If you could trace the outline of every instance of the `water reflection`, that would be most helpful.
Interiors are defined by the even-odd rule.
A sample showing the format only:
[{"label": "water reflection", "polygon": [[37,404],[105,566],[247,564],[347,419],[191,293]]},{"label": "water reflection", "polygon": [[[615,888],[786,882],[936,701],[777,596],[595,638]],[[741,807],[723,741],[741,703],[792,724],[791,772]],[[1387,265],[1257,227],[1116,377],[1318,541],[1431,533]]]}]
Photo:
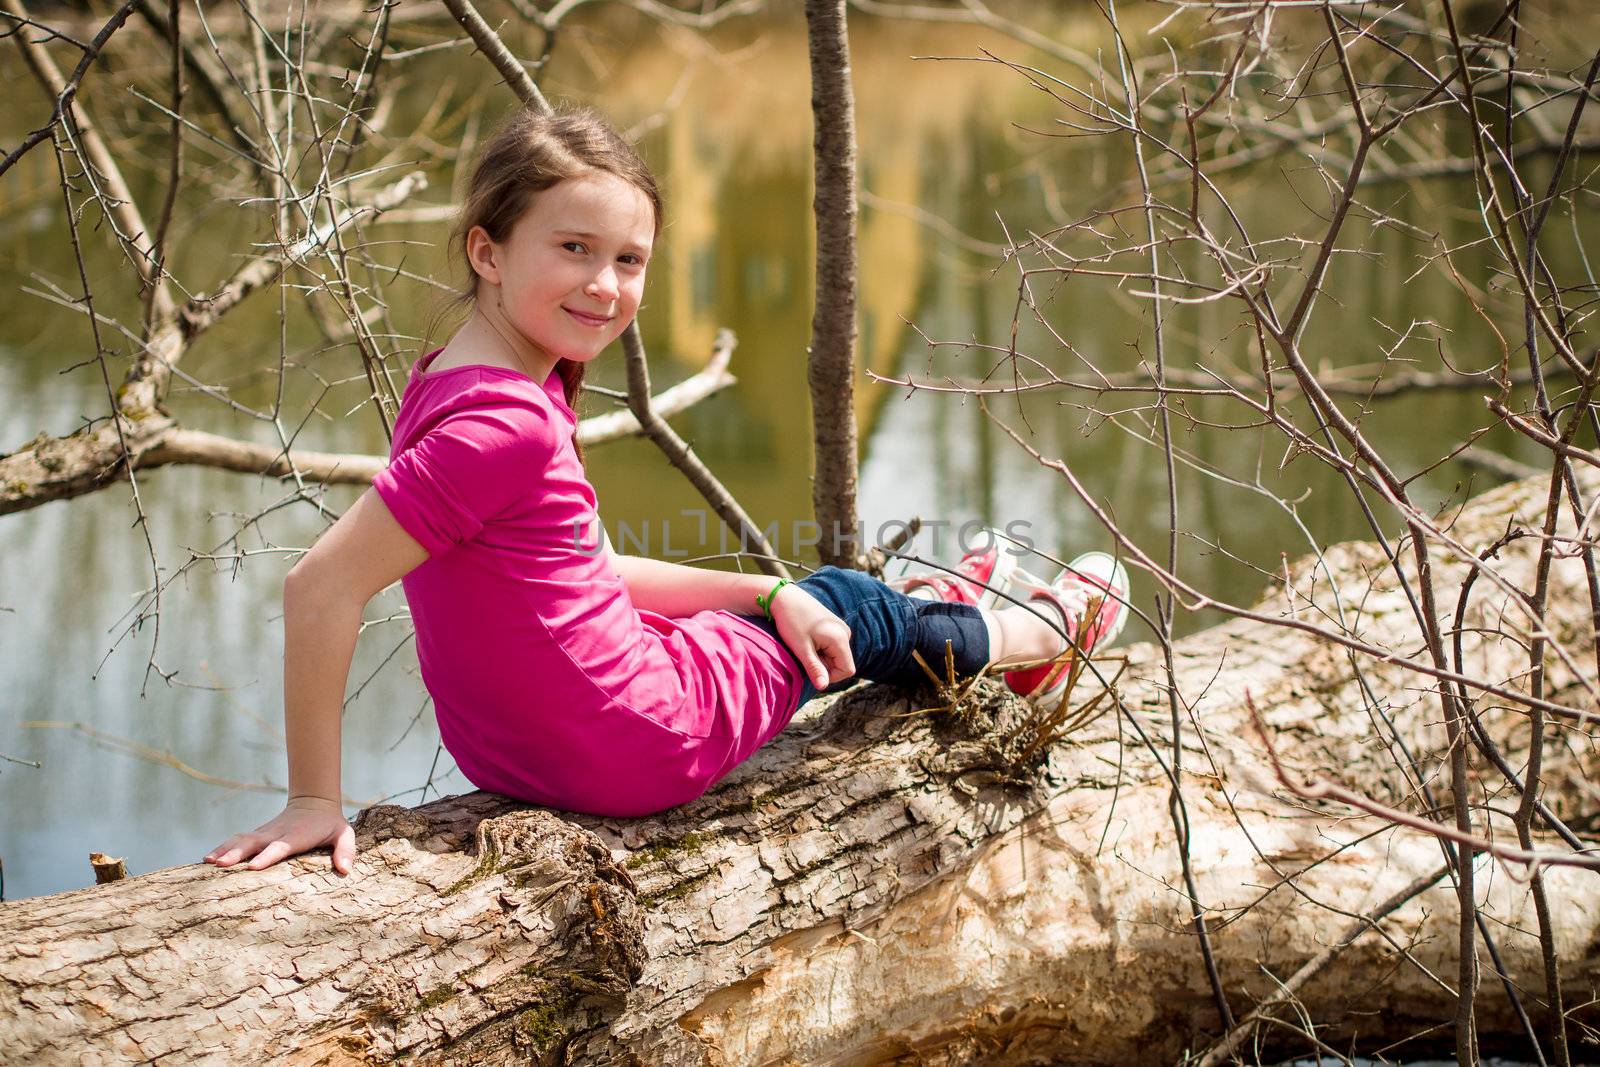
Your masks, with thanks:
[{"label": "water reflection", "polygon": [[[0,752],[39,761],[42,769],[0,763],[0,845],[10,898],[88,883],[87,851],[126,855],[134,872],[195,860],[211,844],[272,814],[278,799],[208,779],[269,787],[282,781],[279,589],[291,549],[311,543],[323,522],[309,505],[280,508],[239,534],[240,520],[285,498],[277,482],[178,468],[146,475],[144,498],[163,579],[198,554],[231,557],[192,567],[165,592],[156,662],[172,683],[146,669],[156,629],[121,632],[152,574],[126,486],[0,520],[0,672],[10,692],[0,719]],[[586,47],[558,54],[550,84],[633,122],[647,120],[687,75],[690,87],[642,143],[661,173],[669,214],[642,322],[661,386],[702,366],[719,326],[738,332],[737,385],[674,421],[760,523],[788,528],[811,513],[805,365],[812,299],[808,82],[797,20],[781,16],[720,34],[717,57],[670,34],[665,48],[645,30],[595,28]],[[861,364],[885,376],[980,377],[996,368],[992,352],[926,347],[907,322],[936,340],[1006,344],[1016,310],[1016,271],[983,248],[1034,231],[1117,200],[1128,162],[1113,145],[1031,136],[1056,117],[1051,102],[999,66],[965,62],[911,62],[910,54],[973,56],[981,46],[1030,62],[1029,50],[966,27],[888,25],[860,19],[854,39],[864,186],[872,197],[861,216]],[[856,391],[863,444],[861,515],[869,530],[914,514],[951,523],[1027,521],[1039,546],[1062,555],[1106,541],[1063,480],[1016,449],[973,400],[861,383]],[[105,408],[96,366],[62,374],[89,346],[83,320],[19,289],[72,288],[73,268],[45,156],[7,177],[9,206],[0,219],[0,288],[19,312],[0,319],[0,448],[43,432],[62,433]],[[1293,517],[1257,493],[1185,471],[1179,507],[1184,572],[1209,590],[1247,602],[1282,557],[1310,549],[1299,522],[1324,543],[1368,534],[1344,492],[1263,435],[1188,435],[1194,458],[1298,503]],[[378,672],[349,704],[345,790],[360,801],[395,793],[466,788],[442,754],[402,620],[398,589],[371,606],[351,685]],[[1118,422],[1093,416],[1082,393],[993,401],[994,413],[1072,468],[1138,539],[1158,545],[1166,528],[1165,474],[1135,397],[1104,398]],[[1442,271],[1426,273],[1402,289],[1379,270],[1343,272],[1312,324],[1312,350],[1331,363],[1368,361],[1414,318],[1432,319],[1459,365],[1484,366],[1500,356],[1491,334]],[[284,424],[309,449],[382,451],[353,349],[326,343],[299,312],[287,327]],[[1117,287],[1077,277],[1041,286],[1043,314],[1077,352],[1058,351],[1048,331],[1023,318],[1018,345],[1065,376],[1085,377],[1084,357],[1106,372],[1133,370],[1151,354],[1143,304]],[[262,293],[202,340],[183,367],[255,407],[271,406],[279,383],[277,300]],[[607,523],[640,526],[702,503],[647,444],[629,440],[593,450],[589,463]],[[1376,404],[1363,425],[1404,470],[1436,461],[1441,443],[1484,421],[1473,392]],[[1372,194],[1400,224],[1365,230],[1366,251],[1410,259],[1428,254],[1428,230],[1463,237],[1477,224],[1456,186],[1446,183]],[[260,217],[195,187],[186,200],[188,235],[173,251],[179,278],[207,286],[260,235]],[[455,53],[415,61],[410,107],[442,100],[456,130],[503,107],[476,59]],[[1224,303],[1175,309],[1169,334],[1174,362],[1249,370],[1257,360]],[[1292,166],[1284,181],[1262,182],[1244,204],[1251,225],[1270,235],[1299,227],[1318,183]],[[448,276],[441,223],[375,226],[375,256],[418,273]],[[178,386],[171,404],[190,425],[271,442],[272,429]],[[90,247],[101,310],[133,322],[134,304],[113,254]],[[435,299],[421,286],[391,290],[397,329],[420,334]],[[1448,464],[1422,480],[1422,499],[1442,503],[1459,490],[1465,472]],[[1086,48],[1103,45],[1094,22],[1062,16],[1062,36]],[[438,202],[451,186],[453,162],[426,159]],[[621,386],[623,369],[613,354],[596,368],[599,384]],[[346,507],[355,491],[336,489],[328,505]],[[1422,340],[1406,354],[1436,359]],[[1553,238],[1552,258],[1575,253]],[[134,755],[111,738],[148,747]]]}]

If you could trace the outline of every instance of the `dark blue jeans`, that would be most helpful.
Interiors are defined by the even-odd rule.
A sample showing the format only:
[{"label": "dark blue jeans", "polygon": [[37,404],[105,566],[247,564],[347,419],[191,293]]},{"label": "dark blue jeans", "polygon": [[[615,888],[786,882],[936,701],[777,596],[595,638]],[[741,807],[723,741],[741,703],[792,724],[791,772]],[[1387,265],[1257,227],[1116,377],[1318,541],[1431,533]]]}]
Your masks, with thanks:
[{"label": "dark blue jeans", "polygon": [[[862,572],[827,566],[796,583],[844,621],[851,629],[850,647],[857,675],[830,686],[824,693],[843,689],[862,679],[909,687],[928,682],[927,676],[912,654],[916,650],[939,676],[944,674],[946,641],[950,643],[959,677],[975,674],[988,663],[990,651],[986,626],[978,609],[970,605],[941,603],[909,597]],[[774,622],[761,616],[750,619],[783,643]],[[820,693],[807,679],[800,694],[801,705]]]}]

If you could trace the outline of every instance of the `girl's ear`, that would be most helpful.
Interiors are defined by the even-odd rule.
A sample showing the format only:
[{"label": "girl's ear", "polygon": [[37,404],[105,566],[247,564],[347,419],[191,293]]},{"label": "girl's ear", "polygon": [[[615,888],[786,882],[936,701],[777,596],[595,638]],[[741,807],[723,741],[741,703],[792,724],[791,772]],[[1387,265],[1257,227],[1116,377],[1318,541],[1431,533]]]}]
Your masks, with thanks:
[{"label": "girl's ear", "polygon": [[465,241],[467,260],[478,277],[492,284],[499,285],[499,271],[497,261],[497,250],[494,243],[483,226],[474,226],[468,231]]}]

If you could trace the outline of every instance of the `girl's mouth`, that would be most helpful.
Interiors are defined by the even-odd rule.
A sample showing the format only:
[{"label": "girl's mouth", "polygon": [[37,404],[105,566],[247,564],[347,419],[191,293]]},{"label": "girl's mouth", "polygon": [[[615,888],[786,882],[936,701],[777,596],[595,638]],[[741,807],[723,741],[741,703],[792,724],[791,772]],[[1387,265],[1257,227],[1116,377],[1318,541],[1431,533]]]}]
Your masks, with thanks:
[{"label": "girl's mouth", "polygon": [[610,320],[610,316],[594,315],[582,312],[563,306],[563,310],[582,325],[594,328],[604,327]]}]

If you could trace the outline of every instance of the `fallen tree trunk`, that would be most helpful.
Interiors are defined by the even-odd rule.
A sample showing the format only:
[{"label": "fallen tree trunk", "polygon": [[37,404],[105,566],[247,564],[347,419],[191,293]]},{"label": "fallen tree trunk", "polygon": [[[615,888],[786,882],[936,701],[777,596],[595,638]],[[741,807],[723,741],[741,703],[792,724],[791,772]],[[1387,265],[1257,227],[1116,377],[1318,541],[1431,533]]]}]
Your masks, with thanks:
[{"label": "fallen tree trunk", "polygon": [[[673,1064],[934,1062],[1171,1064],[1223,1035],[1189,921],[1168,805],[1166,691],[1159,649],[1139,645],[1115,685],[1124,706],[1049,747],[1043,767],[1022,775],[1013,764],[1017,706],[987,687],[956,716],[887,688],[858,689],[787,731],[704,799],[653,819],[562,818],[483,793],[362,813],[355,875],[338,879],[320,854],[254,873],[188,866],[0,909],[0,1042],[17,1062],[77,1062],[81,1055],[305,1063],[510,1061]],[[1342,807],[1297,801],[1274,775],[1250,724],[1246,693],[1263,712],[1290,773],[1335,779],[1383,803],[1419,809],[1387,739],[1389,719],[1429,775],[1444,744],[1426,678],[1397,663],[1362,663],[1315,634],[1236,619],[1176,645],[1178,691],[1202,730],[1186,732],[1184,795],[1198,885],[1223,985],[1241,1019],[1314,958],[1321,969],[1296,979],[1289,1007],[1268,1005],[1250,1039],[1299,1053],[1319,1043],[1411,1056],[1448,1043],[1454,1000],[1456,901],[1437,839]],[[1416,624],[1380,548],[1338,545],[1257,609],[1326,622],[1337,609],[1350,629],[1402,658],[1417,654]],[[1546,867],[1571,1015],[1593,1025],[1600,972],[1600,873]],[[1482,903],[1508,975],[1535,1017],[1543,983],[1532,905],[1522,881],[1491,871]],[[1527,667],[1508,593],[1480,578],[1467,618],[1467,669],[1509,687]],[[1547,484],[1533,479],[1479,497],[1450,526],[1458,541],[1480,549],[1515,523],[1536,524]],[[1552,572],[1550,632],[1583,648],[1591,643],[1581,561],[1560,559]],[[1547,753],[1548,802],[1569,817],[1581,802],[1585,751],[1576,732],[1566,753]],[[1487,959],[1478,1015],[1485,1049],[1526,1039]],[[1533,537],[1501,551],[1499,574],[1530,589]],[[1519,713],[1484,709],[1484,721],[1518,765]],[[1438,559],[1439,604],[1453,607],[1467,563]],[[1592,707],[1581,681],[1566,677],[1570,701]]]}]

